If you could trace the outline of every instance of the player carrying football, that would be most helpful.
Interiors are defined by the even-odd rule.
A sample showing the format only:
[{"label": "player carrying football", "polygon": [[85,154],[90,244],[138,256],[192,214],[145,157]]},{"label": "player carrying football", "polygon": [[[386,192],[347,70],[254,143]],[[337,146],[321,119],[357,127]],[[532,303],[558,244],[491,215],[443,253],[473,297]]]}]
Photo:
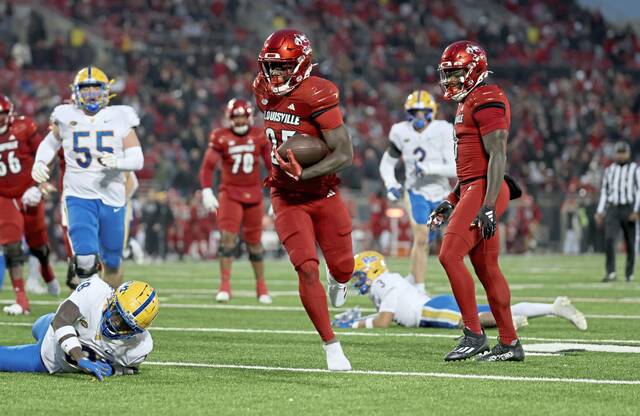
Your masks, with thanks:
[{"label": "player carrying football", "polygon": [[447,121],[435,119],[437,112],[437,104],[431,94],[423,90],[416,90],[407,97],[404,106],[408,119],[393,125],[389,133],[389,147],[382,157],[380,165],[380,173],[387,189],[387,197],[393,202],[401,197],[401,187],[395,176],[395,167],[400,157],[404,160],[406,174],[405,187],[407,194],[407,204],[411,213],[413,241],[411,252],[411,273],[409,280],[420,292],[425,292],[425,277],[428,255],[428,243],[431,237],[427,223],[429,215],[444,199],[451,189],[448,178],[456,176],[453,148],[453,125]]},{"label": "player carrying football", "polygon": [[125,233],[126,195],[125,185],[126,177],[125,172],[139,170],[143,167],[144,159],[139,140],[134,130],[139,124],[139,119],[132,107],[121,105],[109,106],[111,82],[103,71],[95,67],[90,66],[80,70],[75,77],[72,88],[73,103],[56,106],[51,116],[51,130],[39,146],[32,172],[33,177],[39,184],[49,179],[49,165],[60,148],[64,149],[65,167],[63,195],[67,212],[69,235],[74,255],[74,269],[80,279],[87,279],[98,273],[102,265],[103,271],[102,276],[112,287],[117,288],[122,280],[120,271]]},{"label": "player carrying football", "polygon": [[[459,41],[450,45],[444,50],[439,64],[440,82],[445,99],[458,101],[458,106],[454,124],[456,136],[456,163],[458,182],[454,190],[433,212],[430,221],[434,227],[449,219],[439,257],[446,271],[464,323],[464,335],[458,345],[445,357],[446,361],[463,360],[482,353],[479,359],[485,361],[524,361],[524,351],[517,337],[511,316],[509,286],[499,267],[498,258],[500,248],[497,221],[507,208],[509,199],[519,196],[510,190],[505,179],[506,150],[510,121],[510,105],[505,93],[496,85],[487,85],[483,82],[489,74],[486,53],[479,45],[469,41]],[[463,262],[468,254],[476,273],[486,291],[490,307],[499,331],[499,342],[490,352],[487,338],[482,329],[479,318],[474,281]]]},{"label": "player carrying football", "polygon": [[[203,160],[200,172],[200,178],[204,206],[210,211],[217,211],[217,221],[221,234],[221,242],[219,251],[221,280],[216,299],[219,303],[229,301],[231,297],[231,286],[230,282],[233,253],[241,226],[256,280],[256,295],[260,303],[268,304],[272,302],[264,278],[263,248],[261,243],[263,214],[264,210],[259,163],[259,159],[263,159],[266,169],[271,170],[270,146],[262,130],[253,126],[253,108],[247,101],[234,98],[228,102],[225,113],[229,127],[214,129],[210,135],[210,143]],[[218,189],[219,201],[211,189],[213,172],[219,161],[222,165],[221,183]]]},{"label": "player carrying football", "polygon": [[28,314],[30,309],[28,299],[24,289],[23,266],[25,258],[22,247],[22,238],[25,237],[31,253],[40,263],[42,276],[47,283],[49,293],[56,295],[61,291],[49,262],[48,234],[45,219],[45,211],[42,193],[31,177],[30,173],[38,146],[42,139],[33,121],[27,117],[13,115],[13,103],[5,96],[0,96],[0,244],[3,248],[7,266],[16,296],[16,303],[4,308],[5,313],[12,315]]},{"label": "player carrying football", "polygon": [[[312,64],[312,49],[307,36],[297,30],[285,29],[274,32],[266,39],[258,59],[260,70],[253,84],[258,106],[264,113],[266,135],[272,142],[272,171],[268,179],[275,216],[275,228],[298,274],[300,298],[307,313],[324,342],[328,368],[332,370],[350,370],[351,366],[331,328],[325,293],[319,279],[319,262],[316,250],[316,242],[322,251],[328,268],[327,276],[329,296],[333,306],[341,306],[346,300],[347,284],[350,279],[354,264],[352,250],[350,214],[339,196],[337,186],[339,182],[334,173],[350,165],[353,157],[352,143],[344,125],[339,105],[339,93],[337,87],[327,79],[311,76]],[[313,165],[303,168],[288,149],[286,161],[277,153],[277,147],[299,132],[325,141],[330,151],[322,160]]]}]

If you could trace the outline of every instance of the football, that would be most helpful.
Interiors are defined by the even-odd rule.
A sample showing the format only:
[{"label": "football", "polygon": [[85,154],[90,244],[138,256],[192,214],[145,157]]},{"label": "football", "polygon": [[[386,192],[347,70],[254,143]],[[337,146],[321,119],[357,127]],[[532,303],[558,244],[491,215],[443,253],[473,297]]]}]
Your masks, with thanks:
[{"label": "football", "polygon": [[310,166],[320,161],[329,153],[329,149],[324,140],[304,134],[296,134],[279,146],[277,150],[280,156],[285,160],[287,160],[287,150],[291,149],[296,159],[302,167]]}]

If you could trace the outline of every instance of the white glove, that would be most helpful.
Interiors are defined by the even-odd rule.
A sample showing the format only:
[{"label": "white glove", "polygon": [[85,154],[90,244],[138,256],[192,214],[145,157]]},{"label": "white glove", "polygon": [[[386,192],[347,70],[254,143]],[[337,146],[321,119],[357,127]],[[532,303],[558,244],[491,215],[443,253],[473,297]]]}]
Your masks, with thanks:
[{"label": "white glove", "polygon": [[218,210],[219,203],[213,192],[212,188],[202,188],[202,198],[203,204],[206,209],[211,212]]},{"label": "white glove", "polygon": [[37,206],[40,202],[42,197],[42,193],[37,186],[32,186],[26,190],[22,196],[21,200],[24,205],[32,207]]},{"label": "white glove", "polygon": [[102,155],[99,159],[99,162],[104,166],[108,168],[115,169],[117,169],[117,162],[118,158],[112,153],[105,152]]},{"label": "white glove", "polygon": [[50,177],[50,172],[48,166],[44,162],[40,161],[36,161],[32,168],[31,175],[34,180],[38,183],[42,183],[47,181]]}]

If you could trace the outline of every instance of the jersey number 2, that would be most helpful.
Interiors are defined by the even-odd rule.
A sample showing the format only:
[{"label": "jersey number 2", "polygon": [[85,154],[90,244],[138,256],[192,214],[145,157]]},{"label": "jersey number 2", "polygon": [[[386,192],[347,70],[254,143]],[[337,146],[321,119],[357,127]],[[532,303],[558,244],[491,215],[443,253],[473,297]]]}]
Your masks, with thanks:
[{"label": "jersey number 2", "polygon": [[[91,148],[87,146],[80,146],[80,139],[85,138],[90,138],[90,131],[75,131],[73,134],[73,150],[79,157],[75,158],[77,163],[81,168],[88,168],[92,162]],[[113,147],[103,145],[103,139],[106,137],[113,137],[114,135],[113,131],[96,131],[96,150],[101,153],[107,152],[108,153],[113,153],[114,151]]]}]

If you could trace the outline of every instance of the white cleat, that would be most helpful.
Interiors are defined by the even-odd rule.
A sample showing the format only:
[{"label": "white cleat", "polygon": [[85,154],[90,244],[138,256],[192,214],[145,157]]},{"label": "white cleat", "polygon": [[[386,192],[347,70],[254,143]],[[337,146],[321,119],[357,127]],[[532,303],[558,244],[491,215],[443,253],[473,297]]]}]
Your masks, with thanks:
[{"label": "white cleat", "polygon": [[562,297],[557,297],[553,304],[553,315],[566,319],[572,323],[576,328],[582,331],[587,331],[587,322],[585,317],[583,313],[577,310],[568,297],[560,296]]},{"label": "white cleat", "polygon": [[229,292],[223,291],[221,291],[217,293],[216,297],[216,301],[219,302],[227,302],[230,300],[230,296]]},{"label": "white cleat", "polygon": [[335,342],[330,344],[323,344],[323,349],[325,350],[327,362],[328,369],[331,371],[351,371],[352,369],[351,365],[349,361],[342,350],[340,342]]},{"label": "white cleat", "polygon": [[16,303],[9,306],[4,306],[3,311],[8,315],[16,316],[17,315],[29,315],[30,311],[29,310],[25,310],[22,306]]},{"label": "white cleat", "polygon": [[327,289],[330,301],[333,307],[340,307],[345,304],[348,292],[348,283],[340,283],[335,280],[331,274],[327,265],[326,267],[327,285]]},{"label": "white cleat", "polygon": [[47,283],[47,289],[49,294],[56,297],[60,295],[61,290],[60,285],[57,280],[52,280],[51,282]]},{"label": "white cleat", "polygon": [[269,305],[273,303],[271,296],[268,294],[263,294],[258,297],[258,301],[259,303]]},{"label": "white cleat", "polygon": [[517,330],[523,327],[528,326],[529,322],[527,317],[522,315],[514,315],[512,317],[514,328]]},{"label": "white cleat", "polygon": [[25,284],[25,291],[30,294],[42,295],[47,293],[47,288],[40,284],[38,280],[34,279],[28,279]]}]

